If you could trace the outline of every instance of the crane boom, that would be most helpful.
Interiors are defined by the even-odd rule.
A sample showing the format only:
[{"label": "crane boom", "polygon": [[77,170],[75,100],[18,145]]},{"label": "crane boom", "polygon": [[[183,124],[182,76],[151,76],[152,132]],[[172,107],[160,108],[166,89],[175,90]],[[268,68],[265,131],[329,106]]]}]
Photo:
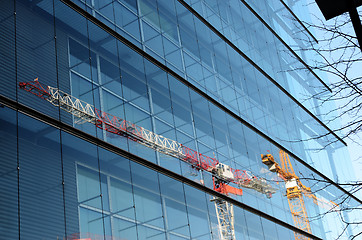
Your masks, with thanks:
[{"label": "crane boom", "polygon": [[[240,187],[250,188],[269,196],[277,191],[271,185],[267,183],[265,179],[257,177],[249,171],[245,170],[235,169],[221,163],[215,158],[210,157],[200,153],[176,141],[155,133],[124,119],[120,118],[96,108],[92,105],[52,86],[43,87],[36,77],[35,81],[25,82],[20,82],[19,87],[43,99],[69,113],[75,117],[75,123],[80,124],[87,122],[91,123],[99,128],[114,134],[126,137],[141,144],[160,152],[182,160],[188,163],[198,170],[203,170],[212,173],[216,178],[228,183],[232,182],[236,184]],[[224,166],[229,171],[220,171]]]}]

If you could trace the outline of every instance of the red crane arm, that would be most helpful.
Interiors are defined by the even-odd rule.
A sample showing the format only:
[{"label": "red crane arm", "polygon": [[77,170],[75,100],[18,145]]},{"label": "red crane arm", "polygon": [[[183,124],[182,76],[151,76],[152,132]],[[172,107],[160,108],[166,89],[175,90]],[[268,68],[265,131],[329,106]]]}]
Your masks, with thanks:
[{"label": "red crane arm", "polygon": [[131,122],[95,108],[94,106],[68,94],[58,89],[49,86],[43,87],[36,78],[34,81],[26,82],[20,82],[19,87],[49,102],[55,106],[59,106],[63,110],[72,114],[79,119],[76,123],[80,123],[89,122],[93,124],[97,127],[111,133],[126,137],[132,140],[163,153],[182,160],[190,164],[197,170],[203,170],[212,173],[218,180],[213,189],[224,194],[229,194],[242,195],[242,189],[226,185],[232,181],[240,187],[244,187],[251,188],[257,191],[271,196],[275,191],[264,179],[254,176],[250,171],[228,168],[229,173],[225,179],[226,175],[218,174],[221,165],[217,159],[202,154],[173,140],[167,138],[152,132]]}]

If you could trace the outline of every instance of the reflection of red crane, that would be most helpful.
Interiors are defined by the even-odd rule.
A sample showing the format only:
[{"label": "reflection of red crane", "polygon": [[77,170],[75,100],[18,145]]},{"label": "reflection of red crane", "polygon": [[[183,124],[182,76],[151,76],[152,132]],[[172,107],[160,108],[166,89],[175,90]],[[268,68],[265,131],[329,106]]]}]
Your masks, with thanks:
[{"label": "reflection of red crane", "polygon": [[[329,209],[335,208],[338,206],[334,202],[319,198],[312,193],[310,188],[301,183],[300,179],[295,173],[288,154],[281,149],[279,152],[280,161],[280,165],[276,162],[271,154],[261,154],[262,162],[269,167],[270,172],[276,172],[280,178],[284,180],[286,189],[286,194],[288,201],[289,206],[293,219],[294,223],[296,227],[307,232],[311,233],[310,223],[308,218],[303,197],[303,193],[307,197],[313,199],[314,203],[324,208],[329,207]],[[304,239],[310,239],[302,235],[295,233],[295,240]]]},{"label": "reflection of red crane", "polygon": [[[256,190],[270,198],[276,190],[268,184],[265,179],[259,178],[254,175],[249,171],[236,169],[233,169],[229,166],[221,163],[216,159],[202,154],[179,143],[148,130],[133,123],[107,113],[96,108],[92,105],[83,101],[60,90],[49,86],[43,87],[39,82],[37,78],[33,81],[29,82],[20,82],[19,87],[49,102],[76,117],[75,123],[83,123],[88,122],[93,124],[97,127],[111,133],[126,137],[134,141],[160,152],[179,159],[188,163],[195,169],[207,171],[213,175],[214,190],[226,195],[231,194],[242,195],[242,189],[228,185],[233,183],[240,187],[244,187]],[[235,239],[233,223],[233,215],[232,206],[224,200],[219,198],[214,199],[218,217],[220,230],[222,239]]]}]

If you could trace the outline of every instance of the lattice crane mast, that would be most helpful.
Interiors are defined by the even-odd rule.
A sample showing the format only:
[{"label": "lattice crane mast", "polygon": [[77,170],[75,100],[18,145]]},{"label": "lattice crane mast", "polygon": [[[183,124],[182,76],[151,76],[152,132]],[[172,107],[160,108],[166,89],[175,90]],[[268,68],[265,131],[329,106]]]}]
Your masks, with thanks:
[{"label": "lattice crane mast", "polygon": [[[305,206],[304,200],[302,194],[303,191],[309,191],[310,193],[310,188],[305,187],[300,181],[296,175],[290,161],[288,154],[281,150],[280,149],[279,154],[281,166],[276,162],[271,154],[267,154],[265,155],[261,154],[262,162],[269,167],[270,172],[277,172],[279,176],[284,180],[286,189],[286,194],[288,201],[289,206],[293,219],[294,223],[296,227],[309,233],[311,233],[311,229]],[[295,239],[310,239],[302,235],[295,233]]]},{"label": "lattice crane mast", "polygon": [[[124,119],[115,116],[96,108],[92,105],[56,88],[49,86],[43,87],[39,82],[37,77],[34,81],[18,83],[20,88],[41,98],[71,114],[75,117],[75,123],[81,124],[87,122],[93,124],[97,127],[111,133],[126,137],[134,141],[159,152],[179,159],[186,162],[196,169],[206,171],[212,174],[213,178],[214,190],[226,195],[231,194],[242,195],[242,189],[230,186],[229,183],[234,183],[239,187],[249,188],[264,194],[269,198],[277,191],[264,179],[257,177],[248,170],[233,169],[229,166],[221,163],[216,159],[202,154],[177,142],[177,141],[164,137]],[[225,240],[230,239],[235,239],[233,207],[230,203],[220,198],[213,198],[219,223],[219,230],[221,239]]]},{"label": "lattice crane mast", "polygon": [[[281,150],[279,152],[280,161],[280,165],[276,162],[271,154],[261,154],[261,158],[263,163],[268,166],[269,170],[272,172],[276,172],[280,178],[284,179],[286,190],[286,194],[288,201],[289,206],[293,219],[294,223],[296,227],[307,232],[311,233],[311,229],[303,197],[303,193],[307,197],[312,199],[314,203],[324,208],[330,209],[339,207],[338,205],[331,201],[321,198],[319,198],[311,192],[311,188],[305,186],[296,175],[287,153]],[[295,233],[295,239],[310,239],[302,235]]]}]

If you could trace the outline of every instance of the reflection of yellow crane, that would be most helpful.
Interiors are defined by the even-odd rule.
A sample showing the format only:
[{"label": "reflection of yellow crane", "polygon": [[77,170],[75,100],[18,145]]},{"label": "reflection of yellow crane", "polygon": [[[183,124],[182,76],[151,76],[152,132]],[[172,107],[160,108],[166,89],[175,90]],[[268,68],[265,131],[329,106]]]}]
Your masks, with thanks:
[{"label": "reflection of yellow crane", "polygon": [[[292,165],[290,161],[289,156],[286,152],[280,150],[279,153],[280,160],[280,164],[276,162],[271,154],[261,154],[262,162],[267,165],[270,171],[278,173],[278,176],[284,180],[286,189],[286,194],[288,201],[289,207],[292,214],[293,220],[296,227],[309,233],[311,233],[311,229],[305,206],[304,200],[302,194],[303,194],[307,197],[312,199],[314,203],[321,206],[325,208],[332,208],[337,206],[337,204],[327,200],[319,198],[312,193],[310,188],[302,184],[299,178],[295,173]],[[295,240],[306,239],[310,239],[300,234],[295,233]]]}]

